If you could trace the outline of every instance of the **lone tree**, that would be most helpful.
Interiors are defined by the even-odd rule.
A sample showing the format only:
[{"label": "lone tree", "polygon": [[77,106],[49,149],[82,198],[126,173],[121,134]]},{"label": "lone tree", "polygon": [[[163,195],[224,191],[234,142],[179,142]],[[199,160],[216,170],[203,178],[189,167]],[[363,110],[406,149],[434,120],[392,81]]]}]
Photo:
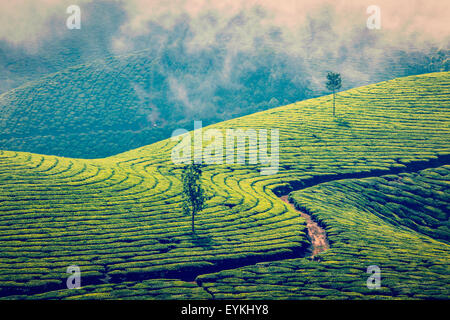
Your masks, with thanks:
[{"label": "lone tree", "polygon": [[341,88],[341,77],[339,73],[328,72],[327,76],[327,80],[326,85],[327,89],[333,92],[333,116],[335,116],[335,92]]},{"label": "lone tree", "polygon": [[183,191],[183,209],[186,214],[192,214],[192,233],[195,234],[195,230],[194,219],[195,215],[203,209],[205,204],[206,196],[204,191],[200,182],[201,174],[202,174],[201,165],[195,164],[189,164],[184,168],[182,173]]}]

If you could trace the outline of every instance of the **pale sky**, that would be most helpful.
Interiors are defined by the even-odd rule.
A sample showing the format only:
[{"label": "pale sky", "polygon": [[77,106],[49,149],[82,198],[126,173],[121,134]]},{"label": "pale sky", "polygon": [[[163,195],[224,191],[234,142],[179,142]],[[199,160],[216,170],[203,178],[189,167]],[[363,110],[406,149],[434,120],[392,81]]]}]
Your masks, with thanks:
[{"label": "pale sky", "polygon": [[[381,9],[382,29],[399,39],[407,38],[414,34],[418,41],[429,40],[439,44],[448,44],[450,33],[450,1],[442,0],[344,0],[205,0],[134,0],[118,1],[109,1],[121,3],[128,16],[127,22],[121,26],[122,34],[115,40],[119,46],[122,38],[132,37],[147,32],[149,22],[155,22],[167,28],[171,27],[183,14],[198,22],[193,25],[200,43],[211,41],[215,31],[227,25],[233,17],[242,12],[252,12],[251,16],[254,20],[253,26],[274,26],[279,28],[287,35],[296,36],[300,27],[306,23],[307,17],[319,14],[324,7],[328,7],[336,15],[333,24],[336,31],[345,34],[352,27],[364,26],[367,18],[366,9],[369,5],[378,5]],[[16,44],[37,43],[40,38],[63,32],[57,28],[49,30],[48,26],[52,19],[64,20],[67,16],[65,9],[71,4],[78,4],[83,14],[83,5],[93,0],[0,0],[0,38]],[[204,15],[211,15],[215,17],[215,25],[204,25]],[[256,32],[247,26],[242,30],[250,34]],[[61,23],[61,29],[66,27]]]}]

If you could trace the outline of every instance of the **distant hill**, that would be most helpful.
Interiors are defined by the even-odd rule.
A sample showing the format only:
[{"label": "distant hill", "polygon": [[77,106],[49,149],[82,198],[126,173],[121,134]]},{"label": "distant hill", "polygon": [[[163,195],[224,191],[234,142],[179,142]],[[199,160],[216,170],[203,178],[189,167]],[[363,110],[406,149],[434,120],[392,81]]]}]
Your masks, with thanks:
[{"label": "distant hill", "polygon": [[[183,48],[172,47],[156,54],[154,50],[146,50],[132,54],[96,60],[86,64],[71,67],[25,84],[0,95],[0,149],[82,158],[101,158],[155,142],[170,136],[175,128],[191,129],[192,120],[201,120],[206,125],[268,109],[323,94],[325,89],[321,86],[322,69],[339,64],[343,61],[299,61],[283,53],[259,52],[254,55],[238,54],[230,60],[226,51],[192,53],[187,54]],[[427,72],[431,70],[448,70],[448,59],[445,51],[439,50],[429,57],[421,53],[396,53],[386,57],[382,67],[365,70],[364,77],[343,74],[344,88],[392,78],[399,76]],[[54,57],[50,54],[44,61],[18,56],[16,61],[7,60],[5,70],[25,72],[30,64],[39,71],[39,64],[58,63],[53,69],[64,65],[64,56]],[[364,61],[355,61],[355,65],[365,65]],[[73,61],[72,55],[68,55],[66,60]],[[15,75],[8,73],[11,80]],[[32,76],[22,75],[26,79]]]},{"label": "distant hill", "polygon": [[[234,79],[228,79],[226,84],[221,84],[220,78],[202,82],[209,66],[207,61],[200,60],[173,65],[175,61],[167,55],[156,59],[144,52],[100,60],[91,63],[69,68],[29,83],[0,95],[0,148],[5,149],[84,158],[95,158],[107,156],[152,143],[170,136],[174,129],[191,125],[194,118],[208,124],[270,108],[305,98],[309,95],[307,84],[299,87],[297,83],[278,77],[262,66],[251,73],[234,72]],[[201,97],[191,96],[187,92],[202,90],[202,86],[214,97],[214,101],[203,101]],[[186,83],[197,88],[186,88]],[[229,86],[229,81],[234,82],[234,87]],[[242,86],[240,82],[245,82],[247,86]]]}]

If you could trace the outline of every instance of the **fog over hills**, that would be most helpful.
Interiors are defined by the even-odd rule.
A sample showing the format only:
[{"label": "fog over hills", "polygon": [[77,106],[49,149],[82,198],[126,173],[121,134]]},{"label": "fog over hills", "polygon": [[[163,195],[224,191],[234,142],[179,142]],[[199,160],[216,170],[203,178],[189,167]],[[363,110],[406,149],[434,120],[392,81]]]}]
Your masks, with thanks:
[{"label": "fog over hills", "polygon": [[[448,70],[449,29],[447,25],[448,6],[437,0],[427,4],[403,1],[396,2],[380,1],[382,24],[381,30],[371,30],[366,27],[368,1],[285,1],[281,4],[273,0],[257,1],[57,1],[48,0],[4,3],[0,21],[0,92],[4,93],[0,98],[0,148],[85,158],[103,157],[151,143],[166,137],[177,127],[191,128],[193,120],[202,120],[207,124],[325,94],[324,78],[326,71],[333,70],[342,73],[344,89],[408,75]],[[80,5],[82,22],[80,31],[66,29],[67,5]]]}]

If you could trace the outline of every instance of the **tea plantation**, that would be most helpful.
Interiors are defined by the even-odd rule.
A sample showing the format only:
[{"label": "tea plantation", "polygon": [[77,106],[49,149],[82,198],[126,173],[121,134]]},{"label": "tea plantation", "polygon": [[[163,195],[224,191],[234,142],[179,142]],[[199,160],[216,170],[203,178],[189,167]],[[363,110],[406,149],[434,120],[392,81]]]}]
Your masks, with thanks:
[{"label": "tea plantation", "polygon": [[[303,299],[372,299],[386,299],[390,298],[413,299],[435,298],[448,299],[450,292],[450,255],[448,241],[444,242],[437,241],[412,229],[416,229],[426,234],[431,233],[429,227],[437,228],[436,234],[449,239],[449,196],[450,166],[443,166],[435,169],[427,169],[414,174],[404,173],[373,178],[342,180],[325,183],[292,193],[291,198],[298,208],[311,214],[325,226],[331,245],[331,249],[321,254],[320,261],[312,261],[305,259],[296,259],[266,263],[210,275],[201,275],[198,280],[217,298],[244,298],[257,299],[269,297],[276,299],[286,298]],[[381,271],[381,289],[367,289],[366,282],[369,276],[367,267],[377,265]]]},{"label": "tea plantation", "polygon": [[[190,219],[181,209],[181,167],[172,163],[170,156],[176,142],[169,139],[107,158],[91,160],[66,158],[11,151],[0,151],[0,296],[6,299],[18,298],[123,299],[212,298],[326,298],[333,299],[372,298],[449,298],[449,214],[450,95],[450,72],[444,72],[396,79],[339,93],[337,97],[337,118],[331,116],[331,95],[308,100],[216,124],[208,127],[223,130],[230,128],[280,129],[280,167],[277,175],[260,175],[260,165],[209,165],[204,168],[203,183],[210,197],[206,209],[196,216],[197,237],[191,236]],[[305,256],[309,244],[303,218],[276,196],[300,188],[289,196],[301,210],[308,212],[326,228],[331,247],[312,260]],[[72,264],[81,268],[81,290],[66,290],[67,268]],[[366,287],[367,269],[371,264],[381,267],[381,289],[371,290]]]},{"label": "tea plantation", "polygon": [[[180,58],[165,54],[155,56],[151,50],[143,50],[136,53],[102,59],[64,69],[0,94],[0,149],[31,152],[69,157],[102,158],[159,141],[171,136],[171,132],[181,126],[191,125],[191,117],[201,117],[205,124],[215,123],[307,98],[313,97],[303,79],[301,84],[292,78],[299,78],[294,71],[281,72],[287,77],[272,77],[272,71],[282,66],[273,66],[274,62],[269,56],[256,65],[252,64],[241,71],[236,71],[229,84],[219,81],[202,91],[198,88],[209,82],[216,64],[222,66],[219,56],[215,62],[208,59],[193,59],[181,54]],[[177,96],[178,92],[189,91],[185,98]]]}]

